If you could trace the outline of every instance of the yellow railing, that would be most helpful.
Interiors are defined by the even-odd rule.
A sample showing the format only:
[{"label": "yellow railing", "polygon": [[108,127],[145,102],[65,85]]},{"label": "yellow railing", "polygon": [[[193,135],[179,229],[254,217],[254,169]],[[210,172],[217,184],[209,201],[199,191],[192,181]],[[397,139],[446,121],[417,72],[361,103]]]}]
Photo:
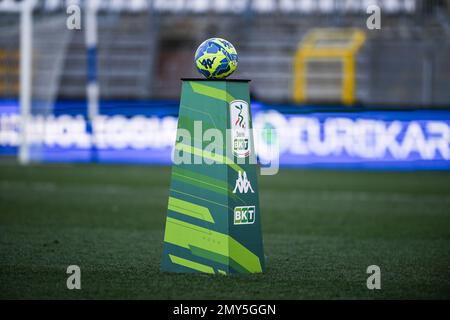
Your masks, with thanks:
[{"label": "yellow railing", "polygon": [[295,56],[294,71],[293,96],[293,100],[298,103],[302,103],[308,100],[307,84],[308,78],[307,67],[310,60],[332,59],[341,61],[343,73],[342,77],[341,98],[342,102],[349,105],[354,103],[355,99],[355,56],[365,41],[365,33],[358,29],[315,29],[308,33],[300,44]]},{"label": "yellow railing", "polygon": [[19,51],[15,50],[0,48],[0,96],[17,95],[19,90]]}]

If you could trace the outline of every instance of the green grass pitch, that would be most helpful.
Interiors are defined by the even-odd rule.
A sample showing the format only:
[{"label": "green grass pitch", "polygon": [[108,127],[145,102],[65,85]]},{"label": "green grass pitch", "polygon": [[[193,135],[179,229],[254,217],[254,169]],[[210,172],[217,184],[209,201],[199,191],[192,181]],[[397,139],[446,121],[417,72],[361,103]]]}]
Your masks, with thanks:
[{"label": "green grass pitch", "polygon": [[[170,171],[168,167],[77,165],[45,165],[21,167],[10,161],[0,163],[0,298],[71,298],[230,299],[391,298],[450,298],[450,172],[367,172],[311,170],[281,170],[277,176],[260,176],[262,219],[267,269],[265,274],[228,276],[196,274],[166,274],[159,271]],[[73,264],[81,267],[81,290],[67,290],[66,285],[66,267]],[[366,267],[373,264],[381,267],[381,290],[368,290],[366,286]]]}]

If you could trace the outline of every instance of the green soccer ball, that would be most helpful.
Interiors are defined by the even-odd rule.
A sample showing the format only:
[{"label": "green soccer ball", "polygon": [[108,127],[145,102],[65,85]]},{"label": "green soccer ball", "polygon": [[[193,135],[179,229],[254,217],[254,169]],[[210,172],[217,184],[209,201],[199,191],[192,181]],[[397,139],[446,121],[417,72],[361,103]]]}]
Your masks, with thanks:
[{"label": "green soccer ball", "polygon": [[195,54],[195,64],[198,71],[208,79],[224,79],[233,73],[237,67],[238,59],[237,53],[233,45],[226,40],[219,38],[212,38],[203,42],[198,48]]}]

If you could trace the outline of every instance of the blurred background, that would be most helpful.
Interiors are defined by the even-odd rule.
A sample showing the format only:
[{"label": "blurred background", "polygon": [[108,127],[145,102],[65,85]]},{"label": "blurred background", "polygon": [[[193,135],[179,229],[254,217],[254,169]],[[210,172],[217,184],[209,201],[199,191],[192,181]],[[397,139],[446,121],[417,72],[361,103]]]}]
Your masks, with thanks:
[{"label": "blurred background", "polygon": [[[255,127],[273,127],[280,130],[281,165],[356,164],[402,167],[408,166],[449,168],[449,132],[450,80],[450,2],[445,0],[284,0],[210,1],[200,0],[60,1],[56,0],[28,1],[1,0],[0,8],[0,154],[22,154],[21,161],[84,161],[169,163],[170,148],[174,140],[181,77],[200,77],[193,64],[193,55],[200,42],[211,37],[221,37],[233,42],[239,54],[239,66],[232,78],[249,78],[251,82]],[[371,4],[380,7],[380,29],[368,29],[367,22],[373,12],[367,11]],[[292,139],[298,142],[297,147],[284,146],[282,142]],[[411,130],[412,143],[408,141],[410,123],[417,124]],[[265,139],[256,137],[260,144],[276,142]],[[337,146],[334,140],[353,140]]]}]

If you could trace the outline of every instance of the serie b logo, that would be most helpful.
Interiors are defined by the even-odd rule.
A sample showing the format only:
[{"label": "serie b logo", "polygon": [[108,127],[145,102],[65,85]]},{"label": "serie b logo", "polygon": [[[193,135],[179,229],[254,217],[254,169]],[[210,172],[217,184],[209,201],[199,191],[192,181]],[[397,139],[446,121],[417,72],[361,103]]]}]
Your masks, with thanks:
[{"label": "serie b logo", "polygon": [[233,100],[230,104],[230,113],[231,135],[233,151],[234,155],[240,158],[244,158],[249,156],[250,152],[250,131],[249,106],[247,102],[243,100]]}]

